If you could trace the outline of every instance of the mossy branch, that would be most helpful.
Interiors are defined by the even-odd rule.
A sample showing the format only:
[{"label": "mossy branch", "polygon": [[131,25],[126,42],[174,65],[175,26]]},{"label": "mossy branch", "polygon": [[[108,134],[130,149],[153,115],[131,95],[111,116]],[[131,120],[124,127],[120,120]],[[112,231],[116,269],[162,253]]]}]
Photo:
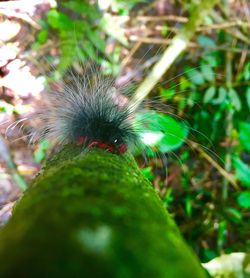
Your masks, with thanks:
[{"label": "mossy branch", "polygon": [[205,275],[197,259],[184,242],[176,226],[150,183],[142,175],[132,157],[128,154],[121,156],[97,150],[83,151],[78,146],[68,146],[47,163],[43,171],[35,180],[32,186],[27,190],[15,209],[12,217],[0,234],[0,277],[125,277],[133,277],[204,278]]}]

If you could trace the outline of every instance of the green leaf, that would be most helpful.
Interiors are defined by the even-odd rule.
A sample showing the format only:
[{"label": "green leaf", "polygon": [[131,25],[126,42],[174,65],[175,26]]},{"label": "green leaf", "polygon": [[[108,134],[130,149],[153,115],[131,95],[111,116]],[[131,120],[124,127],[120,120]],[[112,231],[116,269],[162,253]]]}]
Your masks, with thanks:
[{"label": "green leaf", "polygon": [[204,249],[203,254],[204,252],[204,257],[206,261],[209,261],[213,259],[218,255],[215,250]]},{"label": "green leaf", "polygon": [[242,122],[240,123],[239,136],[240,142],[243,148],[244,148],[248,151],[250,152],[250,123],[246,122]]},{"label": "green leaf", "polygon": [[[142,3],[147,3],[147,0],[125,0],[127,1],[119,0],[111,1],[110,2],[111,8],[113,12],[118,13],[120,15],[126,16],[129,15],[130,8],[131,10],[135,4]],[[107,0],[105,1],[99,1],[100,3],[104,2],[104,3],[108,2]]]},{"label": "green leaf", "polygon": [[48,37],[48,30],[43,30],[39,32],[38,35],[38,42],[41,44],[43,44],[47,41]]},{"label": "green leaf", "polygon": [[249,166],[245,163],[238,157],[234,157],[233,162],[234,167],[236,171],[236,175],[238,179],[239,179],[243,186],[250,187],[250,166]]},{"label": "green leaf", "polygon": [[243,72],[244,79],[247,81],[250,80],[250,62],[248,62],[245,66]]},{"label": "green leaf", "polygon": [[232,207],[229,207],[225,209],[225,210],[232,221],[236,223],[240,223],[242,220],[242,215],[240,211]]},{"label": "green leaf", "polygon": [[28,186],[27,185],[26,181],[24,180],[22,176],[21,177],[18,173],[14,173],[13,176],[12,176],[15,182],[22,190],[26,190]]},{"label": "green leaf", "polygon": [[160,88],[160,95],[164,98],[162,99],[167,100],[172,99],[172,98],[175,94],[175,90],[173,89]]},{"label": "green leaf", "polygon": [[240,193],[237,199],[238,204],[243,208],[247,208],[246,209],[250,208],[250,191],[246,191],[241,193]]},{"label": "green leaf", "polygon": [[227,90],[223,87],[220,87],[219,90],[219,94],[218,98],[215,99],[211,102],[216,105],[223,103],[226,99],[227,94]]},{"label": "green leaf", "polygon": [[249,109],[250,109],[250,87],[248,87],[246,93],[247,104]]},{"label": "green leaf", "polygon": [[201,35],[202,36],[200,36],[197,38],[198,44],[205,47],[207,46],[211,47],[215,47],[216,45],[215,41],[213,40],[209,37]]},{"label": "green leaf", "polygon": [[216,93],[216,89],[213,85],[212,87],[209,87],[205,92],[205,94],[203,100],[204,103],[208,103],[211,102],[211,101],[214,97]]},{"label": "green leaf", "polygon": [[97,62],[98,64],[98,57],[96,52],[93,46],[93,44],[89,41],[87,40],[83,42],[82,47],[82,48],[87,55],[91,60]]},{"label": "green leaf", "polygon": [[222,247],[224,244],[226,239],[227,231],[227,223],[224,219],[223,221],[220,221],[219,224],[218,230],[217,243],[219,248],[223,248]]},{"label": "green leaf", "polygon": [[63,5],[68,8],[72,10],[77,13],[81,13],[85,16],[92,20],[98,19],[99,16],[100,18],[100,12],[98,11],[98,7],[94,4],[84,3],[84,1],[67,1],[69,2],[64,2]]},{"label": "green leaf", "polygon": [[214,81],[215,77],[214,71],[213,70],[211,66],[207,64],[202,64],[201,67],[201,71],[203,75],[203,77],[208,81],[212,81],[210,82]]},{"label": "green leaf", "polygon": [[12,114],[13,112],[14,110],[15,112],[15,106],[12,106],[14,105],[8,103],[4,101],[0,101],[0,112],[2,112],[2,111],[8,114]]},{"label": "green leaf", "polygon": [[138,114],[136,120],[136,126],[140,131],[140,135],[142,140],[146,146],[155,147],[161,152],[164,153],[175,150],[181,146],[184,142],[188,134],[188,127],[182,123],[178,122],[172,118],[164,114],[159,113],[155,112],[149,112],[142,114]]},{"label": "green leaf", "polygon": [[46,152],[48,148],[49,144],[48,140],[42,140],[39,144],[38,148],[34,153],[34,159],[36,163],[39,163],[45,158]]},{"label": "green leaf", "polygon": [[230,88],[228,92],[230,99],[232,102],[234,106],[237,111],[240,111],[242,106],[241,103],[241,101],[237,93],[234,89]]},{"label": "green leaf", "polygon": [[192,204],[193,202],[191,196],[187,195],[184,200],[185,204],[185,210],[188,217],[191,217],[192,215]]},{"label": "green leaf", "polygon": [[186,100],[187,105],[188,105],[191,107],[198,103],[200,97],[200,93],[199,93],[196,91],[191,91],[189,94],[188,98]]},{"label": "green leaf", "polygon": [[155,177],[152,173],[152,167],[150,166],[142,169],[141,170],[142,174],[148,179],[151,180],[155,179]]},{"label": "green leaf", "polygon": [[87,32],[87,36],[88,38],[93,44],[100,52],[105,53],[105,45],[106,47],[105,41],[100,35],[100,33],[94,30],[88,30]]},{"label": "green leaf", "polygon": [[173,191],[173,188],[172,187],[168,187],[165,195],[163,201],[167,208],[173,201],[174,199]]},{"label": "green leaf", "polygon": [[53,28],[55,29],[64,30],[72,30],[73,28],[73,24],[69,17],[63,13],[60,12],[55,9],[51,9],[48,13],[47,16],[49,25]]},{"label": "green leaf", "polygon": [[216,52],[212,52],[212,53],[210,52],[209,54],[204,57],[203,58],[204,61],[212,67],[215,68],[219,66],[220,62],[220,60],[219,60]]},{"label": "green leaf", "polygon": [[58,27],[59,29],[59,12],[57,10],[53,9],[49,11],[47,15],[49,25],[52,27],[57,29]]},{"label": "green leaf", "polygon": [[201,85],[205,83],[205,81],[203,76],[201,72],[196,69],[191,69],[187,71],[186,70],[186,74],[191,81],[195,84],[197,85]]},{"label": "green leaf", "polygon": [[167,37],[169,32],[169,26],[167,25],[163,25],[162,27],[161,34],[162,36]]},{"label": "green leaf", "polygon": [[185,90],[192,87],[192,82],[191,84],[190,80],[188,80],[185,76],[181,76],[180,78],[179,87],[181,91]]}]

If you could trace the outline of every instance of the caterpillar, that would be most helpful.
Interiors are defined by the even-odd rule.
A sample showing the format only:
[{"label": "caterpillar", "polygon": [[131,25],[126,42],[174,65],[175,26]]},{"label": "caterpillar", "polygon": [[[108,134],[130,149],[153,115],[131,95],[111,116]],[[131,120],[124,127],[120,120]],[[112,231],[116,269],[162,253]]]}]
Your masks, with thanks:
[{"label": "caterpillar", "polygon": [[46,103],[38,115],[41,121],[41,125],[37,127],[35,133],[31,135],[32,138],[37,137],[40,139],[45,138],[57,145],[64,145],[70,143],[81,145],[86,148],[99,148],[115,154],[123,154],[129,149],[131,150],[140,145],[140,138],[136,129],[134,121],[135,108],[129,97],[121,90],[115,88],[113,79],[109,77],[104,77],[92,70],[91,74],[81,75],[70,72],[70,80],[64,82],[60,90],[49,92],[46,97]]},{"label": "caterpillar", "polygon": [[48,86],[46,92],[42,93],[42,105],[39,101],[39,106],[34,114],[13,123],[6,130],[6,137],[8,137],[9,132],[17,127],[27,135],[23,136],[19,139],[26,137],[30,143],[34,143],[46,139],[50,142],[50,147],[52,147],[52,154],[66,144],[76,144],[82,146],[85,150],[93,148],[99,148],[114,154],[123,154],[128,150],[133,153],[141,154],[146,165],[148,161],[148,156],[155,156],[159,158],[165,166],[164,154],[180,146],[188,134],[188,130],[185,124],[175,122],[164,115],[167,114],[176,117],[174,113],[169,113],[169,106],[156,100],[146,101],[142,102],[134,99],[133,94],[130,94],[133,83],[119,82],[113,78],[102,75],[96,64],[90,61],[84,65],[80,61],[69,69],[59,81],[53,82],[52,86]]}]

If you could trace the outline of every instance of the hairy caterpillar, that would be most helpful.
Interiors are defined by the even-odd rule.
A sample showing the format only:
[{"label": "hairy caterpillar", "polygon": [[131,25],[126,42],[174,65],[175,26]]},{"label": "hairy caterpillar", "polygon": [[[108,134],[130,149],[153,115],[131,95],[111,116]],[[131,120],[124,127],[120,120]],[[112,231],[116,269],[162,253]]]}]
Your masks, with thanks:
[{"label": "hairy caterpillar", "polygon": [[102,75],[97,65],[90,61],[90,62],[84,65],[80,62],[68,70],[60,81],[53,82],[42,94],[42,101],[39,100],[38,106],[35,113],[24,118],[18,120],[9,126],[6,131],[7,138],[16,127],[26,135],[15,139],[27,138],[29,143],[34,143],[48,138],[51,147],[55,146],[55,150],[59,149],[64,145],[70,143],[81,145],[85,149],[96,147],[117,154],[122,154],[129,150],[133,152],[137,149],[142,155],[146,164],[148,160],[147,156],[156,156],[162,161],[164,154],[170,150],[160,146],[162,138],[165,142],[167,138],[176,140],[181,142],[186,135],[185,126],[181,126],[181,132],[175,129],[168,130],[167,125],[171,124],[164,114],[170,114],[171,117],[178,118],[176,114],[169,112],[169,105],[166,105],[158,100],[137,102],[130,95],[132,82],[119,82],[113,78]]},{"label": "hairy caterpillar", "polygon": [[138,134],[134,120],[135,118],[136,109],[128,96],[123,89],[118,90],[115,86],[113,78],[101,76],[96,69],[91,68],[90,73],[83,67],[84,72],[82,75],[70,72],[63,81],[63,83],[57,90],[53,90],[46,93],[45,100],[40,112],[36,113],[35,118],[38,118],[40,122],[28,135],[30,142],[47,139],[56,145],[61,146],[70,143],[81,145],[85,148],[91,148],[96,147],[117,154],[123,154],[129,149],[131,150],[140,145],[141,140]]},{"label": "hairy caterpillar", "polygon": [[[164,103],[159,99],[147,100],[142,103],[134,98],[131,88],[134,84],[130,79],[126,81],[123,76],[117,79],[105,76],[101,74],[101,67],[90,61],[83,64],[80,58],[64,75],[59,81],[48,79],[54,82],[41,94],[42,102],[40,99],[34,114],[29,115],[25,118],[20,119],[10,125],[6,132],[7,138],[13,129],[18,128],[19,132],[22,131],[22,136],[14,141],[24,138],[28,139],[29,143],[34,143],[46,138],[50,143],[50,147],[53,147],[53,152],[59,149],[64,145],[70,143],[81,145],[85,149],[96,147],[117,154],[122,154],[129,150],[142,155],[146,164],[148,163],[148,157],[160,158],[161,163],[166,164],[162,161],[165,155],[180,146],[186,138],[188,130],[182,120],[178,123],[170,118],[179,118],[174,108]],[[48,76],[46,72],[43,76]],[[166,114],[171,115],[168,118]]]},{"label": "hairy caterpillar", "polygon": [[[38,148],[49,141],[50,145],[42,152],[48,157],[59,150],[66,144],[76,144],[81,146],[83,151],[93,148],[99,148],[111,153],[118,155],[124,154],[128,150],[137,155],[144,166],[149,164],[154,159],[154,163],[159,167],[162,177],[166,177],[168,173],[168,159],[171,155],[182,166],[182,162],[175,152],[184,142],[193,149],[193,143],[188,138],[190,127],[186,124],[173,107],[162,102],[160,98],[152,98],[141,103],[135,101],[130,95],[132,82],[120,84],[113,78],[100,75],[100,69],[93,63],[83,65],[79,62],[66,72],[64,77],[54,83],[41,95],[44,103],[39,102],[39,106],[34,115],[20,119],[9,126],[5,134],[17,127],[27,135],[20,138],[27,138],[30,143],[41,141]],[[216,157],[220,158],[210,148],[200,145]],[[200,133],[192,128],[193,131]]]},{"label": "hairy caterpillar", "polygon": [[112,79],[98,76],[95,80],[92,76],[84,76],[74,75],[72,81],[64,84],[62,91],[58,91],[48,94],[48,100],[44,112],[40,115],[44,125],[39,131],[39,138],[43,137],[54,140],[60,144],[74,143],[85,146],[89,148],[93,147],[97,147],[113,153],[123,154],[128,149],[138,144],[139,138],[137,133],[133,124],[133,117],[134,109],[128,98],[119,92],[114,86]]}]

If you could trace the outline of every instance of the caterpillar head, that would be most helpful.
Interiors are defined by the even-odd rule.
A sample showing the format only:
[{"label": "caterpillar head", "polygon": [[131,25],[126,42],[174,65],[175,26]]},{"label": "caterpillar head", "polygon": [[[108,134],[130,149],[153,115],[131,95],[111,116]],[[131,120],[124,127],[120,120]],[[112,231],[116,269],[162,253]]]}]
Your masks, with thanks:
[{"label": "caterpillar head", "polygon": [[62,92],[52,93],[50,98],[49,105],[46,110],[44,116],[44,130],[46,130],[46,137],[57,138],[57,141],[62,144],[69,143],[75,143],[83,146],[89,148],[97,147],[108,151],[112,153],[122,154],[138,142],[138,137],[133,124],[133,116],[130,107],[129,100],[115,89],[111,83],[104,79],[100,79],[94,86],[87,86],[81,83],[82,79],[75,79],[74,82],[76,82],[73,87],[67,85]]},{"label": "caterpillar head", "polygon": [[75,114],[74,120],[72,122],[72,126],[73,138],[75,138],[78,144],[86,144],[89,148],[96,147],[115,153],[121,154],[127,151],[129,145],[138,139],[131,123],[129,110],[125,107],[120,107],[116,104],[114,102],[112,98],[106,95],[101,98],[97,99],[88,100],[88,108],[84,105],[79,113]]}]

